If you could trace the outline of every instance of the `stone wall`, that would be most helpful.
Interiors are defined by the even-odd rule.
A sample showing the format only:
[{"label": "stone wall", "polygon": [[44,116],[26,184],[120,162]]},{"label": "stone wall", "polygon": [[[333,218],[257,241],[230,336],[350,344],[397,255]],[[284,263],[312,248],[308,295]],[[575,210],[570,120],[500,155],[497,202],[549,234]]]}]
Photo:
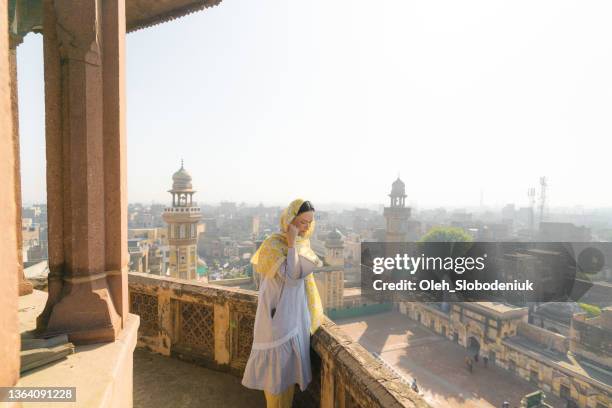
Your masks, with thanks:
[{"label": "stone wall", "polygon": [[253,283],[253,278],[249,276],[250,277],[233,278],[223,279],[212,281],[210,283],[215,285],[226,286],[233,286],[248,285]]},{"label": "stone wall", "polygon": [[517,334],[530,340],[534,341],[560,353],[565,354],[569,351],[569,340],[567,337],[533,325],[525,322],[520,322],[517,328]]},{"label": "stone wall", "polygon": [[[612,405],[612,387],[569,369],[565,364],[558,364],[555,360],[514,343],[504,342],[504,351],[499,365],[511,371],[515,374],[539,387],[547,393],[551,393],[565,400],[570,399],[580,408],[606,408]],[[512,362],[510,367],[508,362]]]},{"label": "stone wall", "polygon": [[[138,344],[161,354],[197,363],[216,370],[226,371],[241,377],[251,350],[254,320],[257,304],[257,292],[140,273],[129,273],[130,311],[141,316]],[[312,407],[365,407],[427,407],[425,403],[402,382],[396,375],[386,368],[360,345],[349,338],[331,320],[325,319],[324,323],[311,339],[311,357],[313,380],[305,392],[296,393],[295,406]]]},{"label": "stone wall", "polygon": [[[563,398],[570,398],[581,408],[607,408],[612,406],[612,387],[601,382],[577,373],[569,368],[566,354],[569,348],[569,339],[564,336],[544,330],[520,320],[513,320],[505,322],[487,322],[488,330],[467,315],[458,316],[455,312],[457,305],[447,314],[426,303],[404,302],[399,306],[400,312],[419,322],[433,331],[467,348],[469,344],[468,337],[475,335],[481,344],[480,355],[489,357],[490,362],[532,383],[547,392]],[[523,345],[521,339],[535,343],[547,354],[543,354]]]},{"label": "stone wall", "polygon": [[[18,167],[18,156],[15,151],[15,144],[13,128],[13,114],[11,102],[11,81],[9,69],[9,44],[8,31],[5,25],[0,34],[0,188],[0,226],[2,233],[0,237],[0,257],[2,264],[0,271],[0,325],[0,354],[2,361],[0,365],[0,386],[14,386],[19,377],[19,353],[20,343],[17,312],[18,306],[18,274],[20,273],[18,248],[19,244],[16,226],[19,221],[18,216],[19,204],[16,196]],[[0,21],[7,22],[7,4],[6,0],[0,0]]]},{"label": "stone wall", "polygon": [[574,353],[585,357],[607,367],[612,368],[612,308],[605,308],[600,316],[593,318],[588,318],[586,313],[577,314],[573,316],[570,331],[570,349]]},{"label": "stone wall", "polygon": [[252,292],[240,289],[190,282],[176,278],[168,278],[142,273],[129,273],[129,300],[131,312],[140,315],[141,323],[137,345],[146,347],[155,352],[193,362],[215,369],[239,374],[243,371],[250,352],[257,299]]},{"label": "stone wall", "polygon": [[506,320],[490,318],[472,311],[458,303],[452,304],[448,312],[444,312],[432,304],[417,302],[402,302],[399,306],[400,313],[405,314],[437,333],[465,347],[469,346],[471,338],[477,340],[480,347],[479,351],[482,356],[488,355],[494,361],[492,355],[501,353],[503,349],[501,342],[502,338],[515,335],[521,319],[506,319]]}]

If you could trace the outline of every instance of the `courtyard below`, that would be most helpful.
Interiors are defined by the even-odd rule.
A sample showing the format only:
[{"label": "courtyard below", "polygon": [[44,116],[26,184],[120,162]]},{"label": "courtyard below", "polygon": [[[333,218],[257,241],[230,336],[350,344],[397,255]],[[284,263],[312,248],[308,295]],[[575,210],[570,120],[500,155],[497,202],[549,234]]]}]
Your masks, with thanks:
[{"label": "courtyard below", "polygon": [[[355,341],[357,341],[370,352],[379,356],[409,382],[416,377],[420,393],[428,404],[437,408],[451,407],[474,408],[501,408],[503,401],[508,401],[511,407],[519,407],[522,396],[537,390],[536,386],[501,368],[492,366],[484,367],[482,360],[474,364],[471,374],[467,369],[464,358],[468,355],[465,348],[431,331],[419,323],[396,311],[341,320],[336,321],[337,325]],[[563,407],[566,405],[551,393],[547,393],[546,402],[555,407]]]}]

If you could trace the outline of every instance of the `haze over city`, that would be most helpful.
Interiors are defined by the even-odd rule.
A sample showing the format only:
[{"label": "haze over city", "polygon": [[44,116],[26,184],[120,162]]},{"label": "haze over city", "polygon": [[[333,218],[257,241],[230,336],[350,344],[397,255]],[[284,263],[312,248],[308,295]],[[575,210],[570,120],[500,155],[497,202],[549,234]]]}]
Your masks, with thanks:
[{"label": "haze over city", "polygon": [[[285,206],[294,196],[307,197],[318,203],[386,204],[389,186],[399,172],[406,185],[409,203],[414,206],[480,206],[481,200],[486,206],[527,205],[526,189],[537,186],[540,175],[549,177],[549,206],[610,207],[612,191],[606,188],[609,154],[603,142],[612,131],[608,113],[612,108],[612,29],[608,17],[612,9],[610,2],[544,1],[537,2],[441,1],[423,3],[390,1],[375,7],[364,1],[311,2],[307,3],[235,0],[179,20],[130,34],[127,38],[128,185],[129,202],[167,202],[171,175],[183,160],[193,176],[200,203],[216,203],[224,200]],[[29,34],[18,52],[23,202],[45,202],[44,102],[41,35]]]}]

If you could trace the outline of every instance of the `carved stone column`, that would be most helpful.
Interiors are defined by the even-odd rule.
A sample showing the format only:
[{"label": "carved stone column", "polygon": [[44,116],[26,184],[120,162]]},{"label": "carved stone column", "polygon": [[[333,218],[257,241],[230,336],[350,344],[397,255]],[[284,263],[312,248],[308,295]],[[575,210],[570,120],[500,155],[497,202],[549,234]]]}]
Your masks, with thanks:
[{"label": "carved stone column", "polygon": [[19,135],[18,94],[17,69],[17,44],[21,42],[21,39],[17,39],[11,38],[9,52],[9,61],[11,100],[12,122],[13,150],[16,163],[15,165],[16,177],[14,188],[15,192],[17,212],[16,227],[18,251],[18,278],[19,296],[32,293],[33,289],[33,284],[25,279],[23,268],[23,262],[22,211],[21,187],[20,168],[20,144]]},{"label": "carved stone column", "polygon": [[[16,177],[17,165],[14,149],[10,89],[8,31],[4,27],[0,32],[0,209],[0,228],[3,233],[0,236],[0,258],[2,262],[0,273],[0,354],[2,361],[0,365],[0,386],[14,386],[19,378],[19,351],[20,347],[18,318],[17,314],[18,302],[18,277],[19,265],[17,235],[15,229],[17,222]],[[7,0],[0,0],[0,21],[7,21]]]},{"label": "carved stone column", "polygon": [[124,104],[124,56],[125,16],[123,0],[83,0],[76,9],[73,0],[44,0],[44,40],[47,162],[47,188],[49,239],[49,296],[47,304],[37,323],[39,331],[46,335],[68,333],[70,340],[80,344],[115,340],[127,314],[127,215]]}]

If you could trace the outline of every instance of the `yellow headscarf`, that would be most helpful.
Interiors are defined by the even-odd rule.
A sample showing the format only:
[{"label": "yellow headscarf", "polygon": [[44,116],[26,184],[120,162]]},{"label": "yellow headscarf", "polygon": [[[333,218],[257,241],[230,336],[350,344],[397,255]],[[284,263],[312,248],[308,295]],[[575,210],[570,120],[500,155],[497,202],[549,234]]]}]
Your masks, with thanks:
[{"label": "yellow headscarf", "polygon": [[[299,209],[305,200],[298,198],[290,203],[288,207],[283,210],[280,219],[280,228],[281,232],[272,234],[264,240],[258,250],[255,252],[250,261],[253,265],[255,271],[264,277],[270,278],[274,278],[280,267],[287,257],[288,249],[287,242],[285,234],[288,230],[288,226],[296,216]],[[304,280],[311,321],[310,331],[312,335],[320,325],[323,317],[323,307],[313,274],[309,274]],[[314,231],[315,223],[314,218],[304,236],[297,235],[295,245],[297,254],[304,257],[318,266],[322,266],[322,262],[310,247],[310,237]]]}]

